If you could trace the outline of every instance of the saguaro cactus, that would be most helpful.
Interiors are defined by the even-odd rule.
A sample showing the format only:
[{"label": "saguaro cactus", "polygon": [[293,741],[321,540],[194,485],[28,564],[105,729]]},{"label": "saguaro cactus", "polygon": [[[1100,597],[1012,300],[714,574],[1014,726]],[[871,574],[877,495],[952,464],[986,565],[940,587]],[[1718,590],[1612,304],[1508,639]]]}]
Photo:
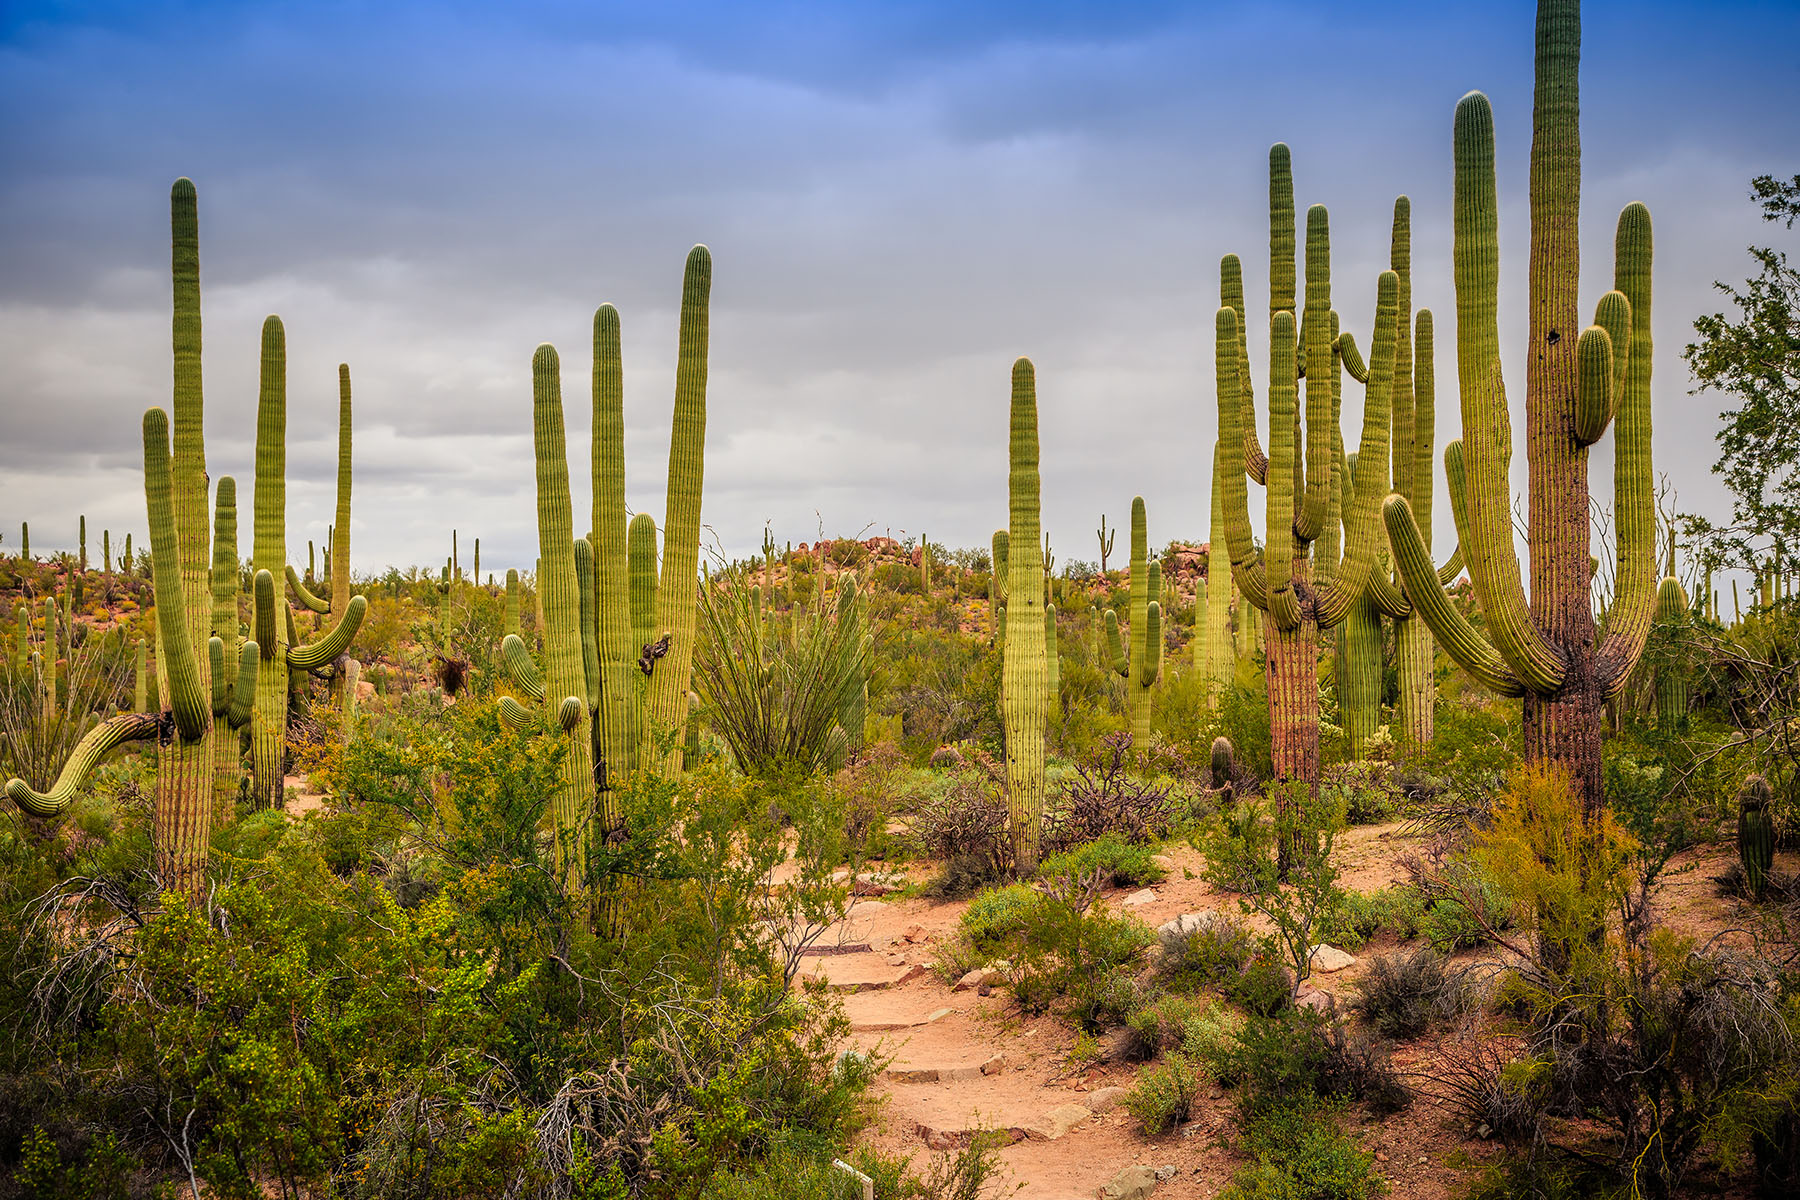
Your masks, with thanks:
[{"label": "saguaro cactus", "polygon": [[1164,643],[1161,625],[1161,563],[1148,557],[1147,514],[1142,496],[1133,498],[1131,524],[1129,653],[1121,646],[1116,613],[1109,609],[1103,616],[1114,669],[1125,680],[1126,694],[1125,705],[1135,753],[1140,756],[1148,750],[1151,738],[1152,690],[1160,675]]},{"label": "saguaro cactus", "polygon": [[1038,862],[1044,789],[1045,752],[1044,741],[1047,702],[1046,619],[1040,540],[1040,488],[1037,407],[1033,364],[1022,357],[1013,366],[1010,410],[1008,579],[1001,701],[1006,729],[1005,741],[1009,808],[1015,864],[1022,872],[1034,868]]},{"label": "saguaro cactus", "polygon": [[[1671,528],[1668,536],[1667,549],[1667,570],[1658,587],[1655,620],[1671,649],[1688,622],[1690,615],[1688,598],[1676,574],[1675,534]],[[1658,724],[1665,731],[1676,731],[1686,724],[1688,701],[1688,689],[1686,676],[1677,665],[1664,660],[1654,684],[1658,709]]]},{"label": "saguaro cactus", "polygon": [[[1317,672],[1317,632],[1344,622],[1371,583],[1378,546],[1378,505],[1387,491],[1389,432],[1398,314],[1398,277],[1390,270],[1380,277],[1359,460],[1363,465],[1342,499],[1343,560],[1329,552],[1315,579],[1311,544],[1326,534],[1328,546],[1336,539],[1334,504],[1344,466],[1337,420],[1339,360],[1355,361],[1355,346],[1347,334],[1337,335],[1331,309],[1328,213],[1316,204],[1307,212],[1305,307],[1296,323],[1293,188],[1288,149],[1278,143],[1270,152],[1271,253],[1269,448],[1266,458],[1257,440],[1244,331],[1241,265],[1233,255],[1221,262],[1222,304],[1216,315],[1215,356],[1220,425],[1214,470],[1224,481],[1224,516],[1234,580],[1245,602],[1264,612],[1274,772],[1278,779],[1317,783],[1320,765]],[[1266,545],[1259,559],[1251,533],[1245,474],[1267,483]],[[1306,383],[1304,431],[1298,393],[1303,363]]]},{"label": "saguaro cactus", "polygon": [[1107,570],[1107,560],[1112,552],[1116,537],[1116,528],[1109,529],[1104,512],[1100,519],[1100,525],[1096,531],[1099,547],[1101,574],[1105,574]]},{"label": "saguaro cactus", "polygon": [[[215,487],[211,613],[211,640],[218,643],[218,655],[209,654],[215,717],[213,823],[218,826],[232,820],[241,777],[242,752],[238,732],[246,722],[253,700],[255,658],[249,658],[250,670],[241,676],[230,669],[241,648],[238,599],[240,584],[237,532],[236,490],[234,477],[222,476]],[[219,726],[220,719],[236,715],[245,718]]]},{"label": "saguaro cactus", "polygon": [[1749,776],[1739,794],[1738,849],[1747,887],[1752,896],[1760,897],[1766,888],[1773,862],[1774,841],[1772,820],[1769,808],[1772,801],[1772,791],[1765,778],[1759,774]]},{"label": "saguaro cactus", "polygon": [[1196,614],[1202,630],[1197,642],[1197,667],[1201,674],[1210,706],[1216,707],[1220,697],[1232,680],[1236,655],[1231,626],[1237,593],[1229,570],[1223,502],[1223,481],[1215,470],[1212,484],[1207,573],[1199,595],[1201,610]]},{"label": "saguaro cactus", "polygon": [[[1653,611],[1656,587],[1650,392],[1651,225],[1648,210],[1634,202],[1621,213],[1615,237],[1615,288],[1600,299],[1593,325],[1581,330],[1578,311],[1580,145],[1578,99],[1580,16],[1576,0],[1543,0],[1538,9],[1535,107],[1530,189],[1532,213],[1526,405],[1531,486],[1529,497],[1530,600],[1514,553],[1510,495],[1511,426],[1502,383],[1497,310],[1497,200],[1492,109],[1485,95],[1471,93],[1458,104],[1455,123],[1454,258],[1458,311],[1458,359],[1469,525],[1462,544],[1489,638],[1481,637],[1444,598],[1407,500],[1396,495],[1385,502],[1385,523],[1408,594],[1438,639],[1459,663],[1496,692],[1523,696],[1527,760],[1561,766],[1570,773],[1590,816],[1604,804],[1600,746],[1605,700],[1622,689],[1642,651]],[[1603,639],[1597,639],[1590,589],[1587,450],[1616,419],[1615,515],[1619,540],[1614,598]]]}]

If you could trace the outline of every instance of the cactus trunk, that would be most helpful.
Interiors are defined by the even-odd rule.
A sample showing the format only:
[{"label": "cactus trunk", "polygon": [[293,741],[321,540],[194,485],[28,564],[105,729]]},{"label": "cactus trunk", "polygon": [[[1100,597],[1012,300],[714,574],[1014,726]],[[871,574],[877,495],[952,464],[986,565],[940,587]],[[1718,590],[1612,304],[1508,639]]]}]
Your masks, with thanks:
[{"label": "cactus trunk", "polygon": [[1020,871],[1031,871],[1038,862],[1044,791],[1047,667],[1040,529],[1039,442],[1034,372],[1030,360],[1021,358],[1013,365],[1010,409],[1008,579],[1001,700],[1006,729],[1006,760],[1009,812],[1015,865]]},{"label": "cactus trunk", "polygon": [[[285,549],[285,438],[286,414],[284,329],[279,318],[271,316],[263,323],[261,377],[256,437],[252,567],[256,573],[267,572],[272,580],[285,577],[287,567]],[[259,610],[257,636],[260,650],[251,728],[251,751],[254,805],[258,808],[280,807],[283,799],[285,740],[289,683],[287,661],[288,643],[287,622],[272,612],[278,597],[270,596],[268,621]],[[260,593],[256,598],[260,610],[264,601]]]}]

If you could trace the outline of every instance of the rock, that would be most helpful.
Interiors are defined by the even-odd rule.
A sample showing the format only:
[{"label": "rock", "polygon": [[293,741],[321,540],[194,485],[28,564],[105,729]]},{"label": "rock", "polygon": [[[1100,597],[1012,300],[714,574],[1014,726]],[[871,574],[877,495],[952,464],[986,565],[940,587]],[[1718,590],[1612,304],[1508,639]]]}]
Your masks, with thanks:
[{"label": "rock", "polygon": [[910,943],[918,943],[927,940],[927,933],[921,925],[915,924],[908,927],[903,934],[904,940]]},{"label": "rock", "polygon": [[1123,906],[1137,906],[1156,902],[1159,898],[1153,889],[1145,888],[1133,893],[1121,902]]},{"label": "rock", "polygon": [[1344,951],[1328,945],[1322,944],[1313,946],[1310,957],[1312,968],[1321,973],[1334,973],[1352,965],[1357,961],[1355,957]]},{"label": "rock", "polygon": [[1160,1181],[1165,1181],[1174,1177],[1178,1170],[1177,1166],[1173,1164],[1165,1164],[1156,1168],[1155,1172],[1156,1178]]},{"label": "rock", "polygon": [[1057,1140],[1088,1119],[1092,1114],[1085,1106],[1078,1104],[1065,1104],[1051,1108],[1035,1120],[1023,1126],[1027,1136],[1034,1140]]},{"label": "rock", "polygon": [[980,1073],[985,1076],[997,1074],[1005,1069],[1008,1063],[1004,1054],[996,1053],[981,1064]]},{"label": "rock", "polygon": [[891,1080],[898,1083],[934,1083],[940,1081],[940,1072],[938,1068],[889,1068],[884,1074]]},{"label": "rock", "polygon": [[983,987],[996,972],[991,968],[975,968],[964,974],[953,987],[953,991],[959,991]]},{"label": "rock", "polygon": [[1105,1035],[1102,1045],[1100,1057],[1102,1061],[1114,1063],[1128,1063],[1140,1058],[1138,1038],[1130,1028],[1118,1028]]},{"label": "rock", "polygon": [[926,1016],[925,1021],[926,1024],[934,1023],[952,1014],[955,1010],[949,1007],[945,1007],[935,1010]]},{"label": "rock", "polygon": [[1086,1095],[1084,1102],[1089,1111],[1097,1115],[1112,1110],[1130,1089],[1122,1086],[1109,1086],[1098,1089]]},{"label": "rock", "polygon": [[1103,1200],[1146,1200],[1155,1189],[1158,1181],[1158,1172],[1148,1166],[1134,1165],[1119,1170],[1100,1190],[1099,1195]]},{"label": "rock", "polygon": [[891,966],[905,966],[907,961],[903,953],[893,953],[886,956],[886,962]]},{"label": "rock", "polygon": [[1303,986],[1295,998],[1295,1006],[1312,1009],[1321,1013],[1329,1014],[1336,1009],[1335,997],[1328,993],[1309,984]]}]

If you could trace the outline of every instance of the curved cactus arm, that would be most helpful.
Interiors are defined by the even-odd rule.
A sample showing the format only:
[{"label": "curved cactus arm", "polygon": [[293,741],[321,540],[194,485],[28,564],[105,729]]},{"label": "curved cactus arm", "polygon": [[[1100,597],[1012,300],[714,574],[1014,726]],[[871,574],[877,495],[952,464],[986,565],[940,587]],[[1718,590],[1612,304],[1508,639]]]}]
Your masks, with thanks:
[{"label": "curved cactus arm", "polygon": [[[1594,417],[1598,416],[1597,403],[1578,390],[1577,417],[1577,440],[1584,445],[1592,445],[1604,433],[1605,423],[1611,421],[1623,397],[1632,348],[1633,322],[1630,299],[1616,288],[1602,296],[1596,307],[1593,327],[1606,333],[1611,372],[1603,377],[1589,374],[1598,366],[1582,358],[1582,344],[1578,341],[1578,386],[1589,394],[1604,389],[1607,402],[1603,420],[1595,424]],[[1596,359],[1602,352],[1591,345],[1587,351],[1588,357]],[[1590,337],[1590,331],[1583,331],[1582,340],[1598,343],[1598,339]],[[1590,414],[1586,408],[1594,403],[1596,411]]]},{"label": "curved cactus arm", "polygon": [[1353,335],[1348,331],[1339,332],[1332,348],[1338,353],[1344,369],[1357,383],[1366,385],[1368,381],[1368,368],[1355,342]]},{"label": "curved cactus arm", "polygon": [[521,588],[519,574],[516,568],[508,568],[506,575],[506,603],[504,633],[511,635],[519,635],[521,628]]},{"label": "curved cactus arm", "polygon": [[223,639],[215,635],[209,639],[208,648],[211,674],[212,711],[215,718],[223,717],[228,709],[231,695],[231,681],[225,673],[225,651]]},{"label": "curved cactus arm", "polygon": [[254,641],[272,655],[278,639],[277,614],[272,575],[266,570],[258,570],[253,580],[252,592]]},{"label": "curved cactus arm", "polygon": [[1241,462],[1245,419],[1249,404],[1238,356],[1240,321],[1237,311],[1227,304],[1218,308],[1215,319],[1215,358],[1219,437],[1215,453],[1215,477],[1221,484],[1221,511],[1232,576],[1240,592],[1256,609],[1268,608],[1265,567],[1254,543],[1248,512],[1248,488]]},{"label": "curved cactus arm", "polygon": [[1231,371],[1235,381],[1234,391],[1243,410],[1241,441],[1241,451],[1234,451],[1232,469],[1248,476],[1259,484],[1265,484],[1268,464],[1258,434],[1247,346],[1247,321],[1241,262],[1236,254],[1227,254],[1221,260],[1221,307],[1231,309],[1236,319],[1233,335],[1234,351],[1228,355],[1222,350],[1217,351],[1221,358],[1231,363]]},{"label": "curved cactus arm", "polygon": [[175,520],[168,416],[161,408],[151,408],[143,417],[145,488],[152,546],[152,561],[161,665],[177,734],[185,743],[203,738],[211,726],[210,696],[203,691],[196,650],[188,635]]},{"label": "curved cactus arm", "polygon": [[1129,678],[1129,664],[1126,650],[1120,635],[1118,618],[1114,610],[1106,609],[1103,620],[1108,652],[1112,668],[1121,677]]},{"label": "curved cactus arm", "polygon": [[557,721],[563,732],[572,734],[587,722],[587,708],[581,698],[574,696],[564,697],[558,708]]},{"label": "curved cactus arm", "polygon": [[584,681],[589,711],[598,711],[600,696],[599,628],[596,613],[596,593],[592,543],[583,537],[574,541],[574,557],[577,592],[577,617],[580,629]]},{"label": "curved cactus arm", "polygon": [[502,661],[511,683],[529,699],[539,703],[546,702],[546,691],[539,671],[522,638],[516,634],[508,634],[502,642]]},{"label": "curved cactus arm", "polygon": [[19,808],[35,817],[46,818],[57,816],[67,808],[79,794],[85,779],[106,755],[124,742],[157,738],[162,728],[162,722],[156,714],[120,714],[106,720],[87,733],[76,746],[50,789],[44,793],[33,790],[23,779],[13,778],[6,783],[6,794]]},{"label": "curved cactus arm", "polygon": [[1376,319],[1362,434],[1353,479],[1354,486],[1344,516],[1346,556],[1336,578],[1320,589],[1316,618],[1322,628],[1342,623],[1378,573],[1373,570],[1382,541],[1379,510],[1389,486],[1390,435],[1398,329],[1398,275],[1391,270],[1382,272],[1378,281]]},{"label": "curved cactus arm", "polygon": [[1442,566],[1437,569],[1437,575],[1440,582],[1446,586],[1452,583],[1463,573],[1466,564],[1463,555],[1460,541],[1454,550],[1450,559]]},{"label": "curved cactus arm", "polygon": [[250,722],[254,705],[257,664],[261,653],[258,643],[252,640],[246,640],[240,650],[240,660],[236,677],[231,689],[229,704],[224,714],[227,724],[234,729],[241,729]]},{"label": "curved cactus arm", "polygon": [[1445,592],[1436,575],[1405,498],[1391,494],[1384,503],[1383,516],[1397,566],[1417,613],[1453,659],[1483,685],[1503,696],[1523,696],[1526,687],[1500,655],[1458,611]]},{"label": "curved cactus arm", "polygon": [[1161,604],[1157,601],[1151,601],[1147,607],[1146,626],[1146,652],[1143,662],[1137,666],[1137,684],[1148,689],[1155,683],[1160,672],[1160,651],[1162,639]]},{"label": "curved cactus arm", "polygon": [[1574,421],[1575,440],[1582,446],[1591,446],[1602,437],[1613,416],[1613,344],[1607,330],[1596,324],[1582,331],[1576,344],[1577,382]]},{"label": "curved cactus arm", "polygon": [[[1492,107],[1484,94],[1469,93],[1457,105],[1454,126],[1455,165],[1453,259],[1458,311],[1458,366],[1469,494],[1480,499],[1469,510],[1469,533],[1462,541],[1471,577],[1494,647],[1532,691],[1551,694],[1561,688],[1568,671],[1561,651],[1545,638],[1533,622],[1514,545],[1510,503],[1511,424],[1501,372],[1497,310],[1498,268],[1498,216]],[[1420,589],[1409,585],[1416,604]]]},{"label": "curved cactus arm", "polygon": [[503,723],[511,730],[517,732],[528,731],[539,727],[538,719],[535,713],[510,696],[501,696],[499,703],[499,710]]},{"label": "curved cactus arm", "polygon": [[286,579],[290,590],[298,601],[308,610],[317,614],[327,614],[332,610],[329,600],[315,595],[307,589],[293,566],[290,564],[286,566]]},{"label": "curved cactus arm", "polygon": [[1596,656],[1608,697],[1618,694],[1640,657],[1652,620],[1658,576],[1656,561],[1651,386],[1652,357],[1651,304],[1652,229],[1649,211],[1635,202],[1620,212],[1615,239],[1615,287],[1628,301],[1631,324],[1629,360],[1625,368],[1614,425],[1615,453],[1615,515],[1618,533],[1618,550],[1613,603]]},{"label": "curved cactus arm", "polygon": [[367,599],[359,595],[351,598],[348,607],[342,617],[328,632],[309,644],[289,647],[288,658],[290,666],[305,670],[312,670],[329,664],[345,652],[353,640],[367,611]]},{"label": "curved cactus arm", "polygon": [[1267,582],[1267,611],[1279,630],[1298,629],[1303,613],[1293,582],[1296,459],[1297,395],[1295,320],[1292,311],[1276,311],[1270,322],[1270,375],[1269,398],[1270,426],[1268,483],[1266,487],[1264,572]]}]

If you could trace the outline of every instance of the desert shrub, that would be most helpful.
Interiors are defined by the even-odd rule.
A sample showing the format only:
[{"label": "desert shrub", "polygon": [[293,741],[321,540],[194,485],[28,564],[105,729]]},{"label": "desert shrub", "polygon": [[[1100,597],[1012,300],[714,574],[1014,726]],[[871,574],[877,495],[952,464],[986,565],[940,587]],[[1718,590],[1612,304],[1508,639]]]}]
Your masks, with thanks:
[{"label": "desert shrub", "polygon": [[1023,934],[1030,916],[1044,900],[1042,894],[1026,885],[1014,884],[981,892],[974,897],[961,918],[959,927],[962,937],[978,950],[996,953]]},{"label": "desert shrub", "polygon": [[1167,785],[1144,782],[1134,776],[1130,760],[1131,740],[1129,733],[1106,736],[1098,753],[1091,762],[1075,764],[1073,775],[1054,791],[1046,808],[1042,842],[1047,852],[1056,853],[1109,836],[1123,842],[1140,844],[1166,837],[1177,806]]},{"label": "desert shrub", "polygon": [[1383,1194],[1386,1186],[1374,1172],[1374,1158],[1343,1130],[1341,1114],[1333,1105],[1314,1102],[1275,1110],[1264,1114],[1241,1130],[1243,1148],[1253,1161],[1234,1173],[1231,1183],[1220,1194],[1220,1200],[1363,1200]]},{"label": "desert shrub", "polygon": [[1204,1077],[1180,1052],[1171,1052],[1158,1063],[1143,1070],[1121,1101],[1121,1105],[1138,1123],[1144,1134],[1154,1137],[1190,1120]]},{"label": "desert shrub", "polygon": [[1115,833],[1107,833],[1097,840],[1072,847],[1044,860],[1039,869],[1039,876],[1047,880],[1062,878],[1081,878],[1097,874],[1103,886],[1134,886],[1159,882],[1167,875],[1164,869],[1152,861],[1153,855],[1150,846],[1130,843]]},{"label": "desert shrub", "polygon": [[1010,985],[1015,999],[1029,1012],[1057,1011],[1089,1032],[1122,1019],[1135,1006],[1138,995],[1129,971],[1140,963],[1148,946],[1154,941],[1154,932],[1140,921],[1091,908],[1098,887],[1093,879],[1061,889],[1053,886],[1026,915],[1023,929],[1012,942]]},{"label": "desert shrub", "polygon": [[1397,782],[1395,768],[1389,763],[1371,759],[1362,759],[1334,765],[1324,771],[1321,786],[1339,794],[1343,802],[1346,823],[1350,825],[1375,824],[1390,820],[1400,813],[1405,797]]},{"label": "desert shrub", "polygon": [[1172,929],[1161,935],[1161,953],[1157,963],[1157,975],[1170,988],[1186,988],[1221,985],[1240,976],[1256,950],[1256,937],[1242,921],[1226,914],[1210,914],[1186,931]]},{"label": "desert shrub", "polygon": [[[1003,1138],[976,1133],[965,1146],[936,1154],[923,1173],[914,1170],[910,1160],[863,1148],[845,1157],[849,1164],[874,1181],[876,1196],[898,1200],[977,1200],[1001,1168],[998,1150],[1004,1143]],[[840,1200],[856,1192],[850,1176],[833,1163],[833,1156],[783,1150],[751,1168],[712,1178],[698,1200]]]},{"label": "desert shrub", "polygon": [[1444,958],[1432,947],[1421,947],[1409,953],[1380,955],[1372,959],[1364,976],[1354,981],[1355,996],[1351,1009],[1386,1038],[1402,1039],[1416,1037],[1437,1022],[1453,1014],[1468,993],[1465,980],[1449,968]]},{"label": "desert shrub", "polygon": [[1267,939],[1261,939],[1256,950],[1236,975],[1226,978],[1220,989],[1224,997],[1253,1014],[1266,1017],[1278,1014],[1291,1007],[1297,986],[1292,972]]},{"label": "desert shrub", "polygon": [[1479,947],[1493,941],[1495,933],[1510,929],[1514,924],[1513,913],[1503,892],[1488,873],[1466,862],[1454,862],[1433,884],[1427,906],[1417,919],[1418,931],[1436,947],[1446,951]]},{"label": "desert shrub", "polygon": [[1228,1085],[1233,1082],[1225,1065],[1229,1054],[1244,1026],[1245,1018],[1220,1003],[1210,1003],[1198,1007],[1187,1016],[1182,1025],[1182,1053],[1219,1082]]},{"label": "desert shrub", "polygon": [[1389,937],[1398,941],[1408,941],[1418,936],[1425,907],[1424,899],[1417,889],[1406,886],[1393,886],[1366,892],[1347,890],[1341,893],[1340,902],[1321,927],[1319,940],[1348,949],[1355,949],[1378,937]]},{"label": "desert shrub", "polygon": [[1352,1099],[1366,1102],[1377,1111],[1391,1111],[1405,1106],[1410,1096],[1396,1076],[1383,1047],[1357,1035],[1335,1019],[1306,1008],[1288,1008],[1271,1017],[1251,1016],[1240,1031],[1235,1044],[1220,1057],[1220,1077],[1234,1080],[1238,1091],[1238,1112],[1252,1121],[1262,1114],[1314,1098]]},{"label": "desert shrub", "polygon": [[927,889],[933,894],[952,897],[970,894],[986,884],[1005,878],[1012,869],[1009,811],[1001,789],[998,767],[983,755],[978,755],[975,765],[956,771],[951,785],[939,796],[922,800],[914,817],[913,830],[923,852],[944,862],[944,874]]},{"label": "desert shrub", "polygon": [[1125,1024],[1131,1035],[1133,1058],[1153,1058],[1167,1048],[1182,1047],[1187,1024],[1206,1010],[1206,1003],[1191,997],[1178,994],[1163,994],[1138,1007],[1127,1016]]}]

